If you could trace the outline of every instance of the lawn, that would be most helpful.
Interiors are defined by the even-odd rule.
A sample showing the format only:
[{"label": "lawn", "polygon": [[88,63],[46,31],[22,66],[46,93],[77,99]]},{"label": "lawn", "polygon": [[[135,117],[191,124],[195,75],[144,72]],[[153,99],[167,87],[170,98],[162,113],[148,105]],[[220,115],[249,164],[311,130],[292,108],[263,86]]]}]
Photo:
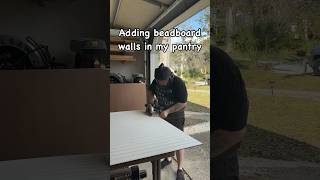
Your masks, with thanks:
[{"label": "lawn", "polygon": [[192,83],[187,83],[187,85],[186,85],[188,90],[203,90],[210,91],[210,86],[206,85],[196,85]]},{"label": "lawn", "polygon": [[247,135],[244,141],[241,153],[244,156],[254,156],[274,159],[297,160],[313,161],[320,162],[320,119],[319,117],[320,101],[315,101],[303,99],[285,97],[269,96],[261,96],[249,93],[248,95],[250,102],[250,108],[248,122],[249,126]]},{"label": "lawn", "polygon": [[[319,112],[320,106],[320,101],[289,97],[269,96],[254,94],[248,92],[250,107],[248,122],[249,125],[247,134],[240,152],[241,156],[253,156],[274,159],[297,160],[320,162],[320,116]],[[308,75],[294,75],[280,74],[269,71],[259,70],[246,61],[237,62],[241,70],[247,88],[270,88],[269,81],[275,81],[274,87],[278,89],[300,91],[307,91],[320,92],[320,77]]]},{"label": "lawn", "polygon": [[253,95],[249,94],[250,105],[249,118],[249,123],[257,127],[279,134],[290,137],[297,140],[302,141],[320,148],[320,116],[319,112],[320,106],[320,101],[315,101],[303,99],[285,97],[265,96]]},{"label": "lawn", "polygon": [[292,75],[276,73],[266,70],[261,70],[256,68],[250,61],[237,59],[235,62],[240,69],[244,80],[248,88],[270,88],[270,81],[274,81],[274,87],[278,89],[290,90],[311,91],[320,91],[320,76],[313,76],[309,74],[296,75]]},{"label": "lawn", "polygon": [[270,71],[259,70],[247,69],[242,69],[241,71],[247,87],[252,88],[270,88],[270,83],[269,85],[270,80],[275,82],[274,87],[278,89],[294,90],[307,91],[319,91],[320,93],[320,76],[304,75],[290,75],[274,73]]},{"label": "lawn", "polygon": [[[262,95],[248,91],[248,95],[250,103],[250,107],[248,121],[248,132],[242,146],[240,153],[243,156],[253,156],[274,159],[297,160],[320,162],[320,116],[319,112],[320,106],[320,101],[298,98],[275,96],[270,96]],[[320,92],[320,77],[308,75],[289,75],[273,73],[269,71],[259,70],[251,68],[241,68],[242,74],[248,88],[269,88],[269,81],[275,81],[275,88],[281,89],[301,91],[316,91]],[[210,94],[205,92],[210,90],[210,86],[198,86],[187,84],[189,99],[188,110],[205,112],[209,112],[210,102]]]},{"label": "lawn", "polygon": [[[288,97],[270,96],[265,96],[257,94],[253,94],[248,91],[249,98],[250,102],[249,123],[254,126],[262,129],[301,141],[320,148],[320,116],[319,112],[320,106],[320,101],[305,99]],[[237,63],[241,69],[242,74],[246,84],[247,88],[270,88],[269,81],[275,81],[274,87],[277,89],[300,91],[307,91],[320,92],[320,76],[302,75],[291,75],[275,73],[263,70],[258,70],[245,61],[237,61]]]},{"label": "lawn", "polygon": [[[187,108],[188,111],[203,112],[210,112],[210,95],[209,90],[210,92],[210,87],[208,86],[199,86],[187,84],[188,94],[188,100],[189,102]],[[200,92],[197,92],[197,90],[200,90]]]}]

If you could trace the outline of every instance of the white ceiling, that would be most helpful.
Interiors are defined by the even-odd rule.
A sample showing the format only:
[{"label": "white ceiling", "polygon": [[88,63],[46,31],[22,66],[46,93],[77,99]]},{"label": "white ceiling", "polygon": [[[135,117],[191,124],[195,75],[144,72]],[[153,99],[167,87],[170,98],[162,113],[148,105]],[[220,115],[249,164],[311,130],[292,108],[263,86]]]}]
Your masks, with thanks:
[{"label": "white ceiling", "polygon": [[149,25],[168,7],[176,0],[110,0],[110,26],[113,28],[137,28],[144,29]]}]

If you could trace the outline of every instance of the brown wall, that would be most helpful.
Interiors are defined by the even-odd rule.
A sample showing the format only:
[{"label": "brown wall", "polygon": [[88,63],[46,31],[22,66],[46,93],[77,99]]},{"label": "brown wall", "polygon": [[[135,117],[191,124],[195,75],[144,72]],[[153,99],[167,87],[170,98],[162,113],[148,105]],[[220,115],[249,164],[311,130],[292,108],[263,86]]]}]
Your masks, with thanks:
[{"label": "brown wall", "polygon": [[145,109],[146,99],[146,88],[145,84],[135,83],[128,83],[126,84],[110,84],[110,112],[120,111],[139,110],[143,110]]},{"label": "brown wall", "polygon": [[4,160],[59,155],[86,153],[106,153],[109,148],[109,124],[108,101],[109,90],[107,83],[108,72],[103,70],[90,69],[82,69],[80,70],[38,70],[16,71],[0,71],[0,84],[0,140],[1,144],[0,153],[0,160]]}]

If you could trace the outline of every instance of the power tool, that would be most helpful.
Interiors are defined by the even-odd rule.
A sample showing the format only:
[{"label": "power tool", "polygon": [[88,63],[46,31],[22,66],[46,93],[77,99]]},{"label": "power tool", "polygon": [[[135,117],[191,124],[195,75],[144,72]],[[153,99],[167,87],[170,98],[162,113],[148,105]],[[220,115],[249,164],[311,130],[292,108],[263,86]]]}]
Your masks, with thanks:
[{"label": "power tool", "polygon": [[146,114],[150,116],[158,116],[160,114],[161,110],[160,105],[159,107],[158,101],[154,101],[154,103],[152,104],[145,104],[146,110]]}]

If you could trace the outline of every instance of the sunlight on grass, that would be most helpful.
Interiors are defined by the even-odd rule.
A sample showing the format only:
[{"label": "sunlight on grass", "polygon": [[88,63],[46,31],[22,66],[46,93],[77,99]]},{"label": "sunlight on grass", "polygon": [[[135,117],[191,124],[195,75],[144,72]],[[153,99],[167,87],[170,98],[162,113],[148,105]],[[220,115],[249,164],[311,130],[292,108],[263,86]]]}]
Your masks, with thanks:
[{"label": "sunlight on grass", "polygon": [[205,90],[210,91],[210,86],[206,85],[197,85],[190,83],[187,84],[187,89],[190,90]]},{"label": "sunlight on grass", "polygon": [[198,104],[202,106],[204,106],[208,108],[210,108],[210,95],[209,93],[195,92],[190,92],[189,90],[188,95],[188,101],[192,102],[196,104]]},{"label": "sunlight on grass", "polygon": [[[187,84],[188,94],[188,99],[189,101],[194,103],[197,104],[204,106],[208,108],[210,108],[210,86],[207,85],[203,86],[199,86],[192,84]],[[197,90],[200,90],[198,93]]]},{"label": "sunlight on grass", "polygon": [[246,69],[241,70],[244,79],[248,88],[270,88],[269,81],[275,81],[275,83],[274,87],[277,89],[293,90],[308,91],[320,91],[320,76],[304,75],[290,75],[274,73],[270,71],[269,71]]},{"label": "sunlight on grass", "polygon": [[250,106],[249,119],[249,123],[260,128],[279,134],[310,144],[315,146],[320,147],[320,116],[319,118],[320,101],[316,101],[294,98],[282,97],[253,95],[249,94]]}]

